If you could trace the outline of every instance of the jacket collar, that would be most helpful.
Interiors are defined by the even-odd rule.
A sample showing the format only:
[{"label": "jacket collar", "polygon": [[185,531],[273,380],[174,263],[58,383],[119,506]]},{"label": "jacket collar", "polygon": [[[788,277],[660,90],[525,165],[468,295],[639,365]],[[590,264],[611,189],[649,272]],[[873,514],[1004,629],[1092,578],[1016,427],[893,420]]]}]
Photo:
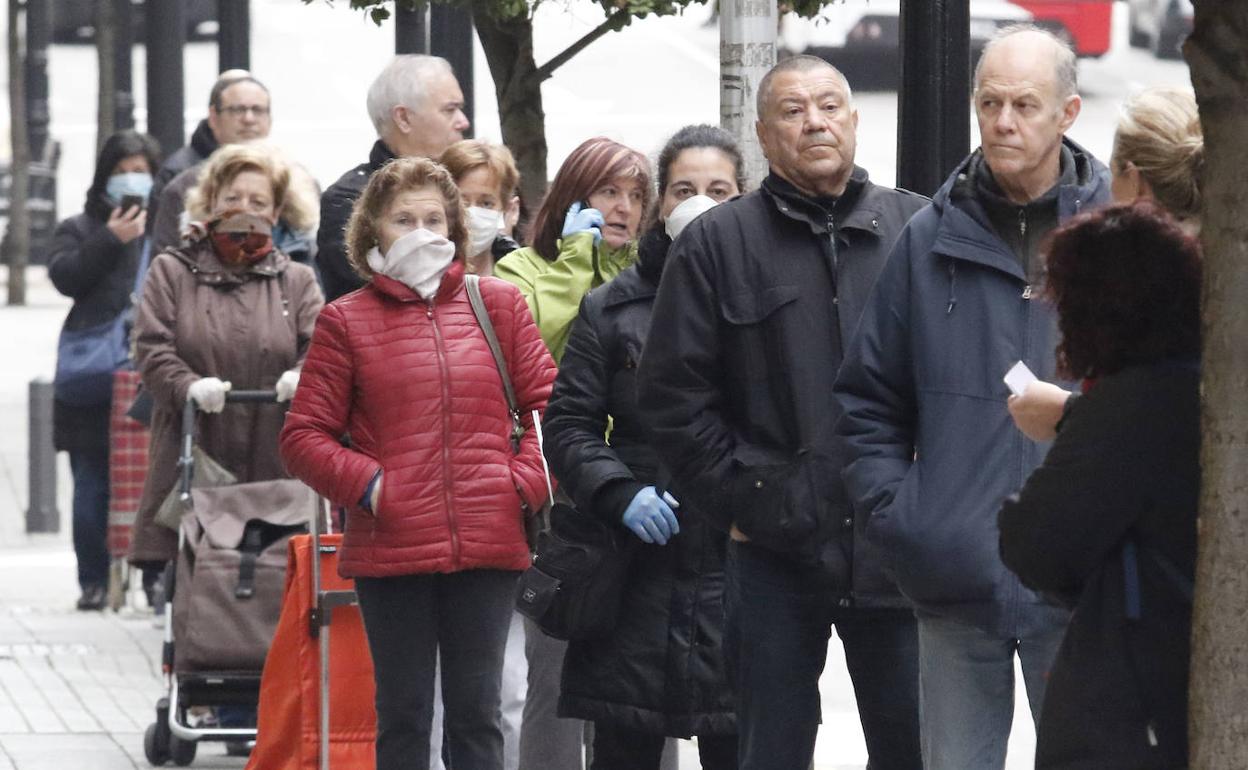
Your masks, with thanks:
[{"label": "jacket collar", "polygon": [[[932,251],[942,255],[991,267],[1026,281],[1022,267],[1004,242],[997,236],[982,202],[975,190],[974,171],[982,159],[982,150],[976,148],[952,173],[933,198],[932,205],[940,219]],[[1063,138],[1063,151],[1070,150],[1075,174],[1059,184],[1056,191],[1059,221],[1064,221],[1078,213],[1085,205],[1103,203],[1109,196],[1108,169],[1083,148],[1068,138]]]},{"label": "jacket collar", "polygon": [[878,234],[878,219],[880,214],[873,193],[875,186],[870,182],[868,173],[863,167],[855,166],[843,194],[837,198],[817,198],[809,196],[772,171],[760,186],[761,194],[785,216],[808,225],[814,234],[823,235],[827,233],[830,213],[839,235],[848,228]]},{"label": "jacket collar", "polygon": [[464,267],[462,259],[456,258],[442,278],[438,291],[432,301],[426,301],[417,292],[401,282],[380,273],[374,273],[370,282],[373,289],[383,296],[402,302],[434,305],[441,304],[452,299],[464,284]]},{"label": "jacket collar", "polygon": [[207,238],[203,238],[180,248],[170,249],[169,253],[181,262],[192,272],[197,282],[209,285],[238,285],[254,278],[270,278],[283,274],[290,262],[290,257],[276,248],[258,262],[242,270],[233,270],[227,267],[220,261]]},{"label": "jacket collar", "polygon": [[643,235],[637,242],[638,260],[634,265],[622,271],[601,289],[605,294],[603,302],[605,308],[653,298],[657,295],[658,286],[667,258],[672,241],[663,228],[662,223],[657,224]]},{"label": "jacket collar", "polygon": [[387,163],[397,157],[381,139],[377,139],[370,151],[368,164],[371,172],[375,172]]},{"label": "jacket collar", "polygon": [[197,126],[192,135],[190,142],[192,149],[202,158],[206,159],[219,148],[219,143],[212,131],[207,119],[202,119]]}]

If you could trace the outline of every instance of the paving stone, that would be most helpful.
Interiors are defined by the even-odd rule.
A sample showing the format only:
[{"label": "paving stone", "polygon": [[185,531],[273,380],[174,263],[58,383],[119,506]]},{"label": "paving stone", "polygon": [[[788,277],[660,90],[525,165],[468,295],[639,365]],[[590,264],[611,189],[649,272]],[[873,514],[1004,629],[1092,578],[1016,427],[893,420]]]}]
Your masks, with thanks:
[{"label": "paving stone", "polygon": [[108,734],[66,734],[54,736],[12,735],[0,735],[0,746],[11,759],[17,770],[66,770],[70,768],[80,768],[94,770],[133,770],[138,766],[128,753]]}]

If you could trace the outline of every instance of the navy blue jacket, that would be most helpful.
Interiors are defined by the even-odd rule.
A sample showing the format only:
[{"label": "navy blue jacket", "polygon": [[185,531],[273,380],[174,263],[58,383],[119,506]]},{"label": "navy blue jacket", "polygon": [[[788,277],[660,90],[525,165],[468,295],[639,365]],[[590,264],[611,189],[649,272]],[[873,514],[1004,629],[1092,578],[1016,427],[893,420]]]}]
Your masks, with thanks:
[{"label": "navy blue jacket", "polygon": [[[918,611],[970,623],[999,636],[1020,637],[1064,621],[1066,613],[1023,587],[1002,563],[998,550],[997,513],[1006,497],[1016,492],[1043,458],[1048,445],[1034,443],[1015,428],[1005,405],[1009,392],[1001,377],[1020,359],[1042,380],[1054,381],[1056,312],[1028,283],[1019,260],[995,232],[969,178],[978,150],[951,175],[928,207],[916,214],[901,234],[874,289],[840,371],[834,391],[843,413],[836,430],[850,458],[842,474],[854,506],[867,512],[866,537],[882,551],[885,568]],[[1077,182],[1058,189],[1059,220],[1109,199],[1108,171],[1086,151],[1066,139],[1074,157]]]}]

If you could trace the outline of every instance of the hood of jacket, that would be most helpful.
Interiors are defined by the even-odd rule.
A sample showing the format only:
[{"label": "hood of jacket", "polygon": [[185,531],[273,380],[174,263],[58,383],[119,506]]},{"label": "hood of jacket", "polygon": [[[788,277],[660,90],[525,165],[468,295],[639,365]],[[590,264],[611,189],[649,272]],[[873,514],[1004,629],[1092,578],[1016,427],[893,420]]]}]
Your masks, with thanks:
[{"label": "hood of jacket", "polygon": [[[1023,266],[997,234],[991,218],[976,189],[975,170],[982,160],[982,150],[976,149],[950,175],[932,199],[932,207],[941,220],[932,251],[954,259],[974,262],[995,268],[1026,281]],[[1073,176],[1067,173],[1057,187],[1058,220],[1063,222],[1080,211],[1085,203],[1109,198],[1109,173],[1107,167],[1082,147],[1068,138],[1063,138],[1063,151],[1069,151],[1073,162]]]},{"label": "hood of jacket", "polygon": [[285,272],[291,261],[290,257],[275,247],[269,254],[259,261],[240,270],[231,269],[222,263],[212,247],[210,240],[205,237],[188,243],[181,247],[170,249],[166,252],[185,265],[195,276],[197,282],[210,285],[237,285],[256,278],[268,278],[277,276]]},{"label": "hood of jacket", "polygon": [[212,131],[207,119],[201,119],[191,137],[189,144],[201,158],[206,159],[219,148],[220,144]]}]

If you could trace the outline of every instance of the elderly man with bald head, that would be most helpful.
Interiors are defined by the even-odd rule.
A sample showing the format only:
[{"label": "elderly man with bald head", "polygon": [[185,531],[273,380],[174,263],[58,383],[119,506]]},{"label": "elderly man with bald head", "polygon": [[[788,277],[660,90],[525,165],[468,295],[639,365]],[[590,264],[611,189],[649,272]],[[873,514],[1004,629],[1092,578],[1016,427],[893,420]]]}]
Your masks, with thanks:
[{"label": "elderly man with bald head", "polygon": [[1069,47],[1045,31],[1026,26],[1007,29],[987,46],[975,74],[974,105],[983,141],[903,231],[873,292],[834,388],[843,413],[837,430],[849,455],[844,478],[856,508],[867,514],[866,533],[918,615],[922,743],[926,770],[999,770],[1004,763],[1014,704],[1014,659],[1020,660],[1033,718],[1038,717],[1048,671],[1064,633],[1068,612],[1027,589],[1004,567],[998,552],[997,512],[1005,498],[1017,491],[1048,450],[1015,430],[1005,403],[1010,393],[1002,377],[1019,360],[1042,379],[1053,380],[1057,316],[1040,291],[1044,274],[1038,251],[1045,237],[1061,222],[1109,199],[1108,171],[1086,151],[1064,136],[1079,114],[1075,58]]},{"label": "elderly man with bald head", "polygon": [[832,431],[837,413],[830,388],[872,285],[905,222],[928,202],[922,196],[873,183],[855,160],[859,115],[844,75],[820,58],[801,56],[781,60],[759,83],[756,132],[770,169],[760,188],[701,213],[675,240],[670,249],[637,376],[641,410],[666,467],[656,477],[670,477],[673,495],[692,504],[730,534],[726,566],[724,651],[735,696],[741,770],[805,770],[811,762],[820,715],[819,681],[833,627],[843,643],[873,770],[919,770],[917,631],[911,609],[882,571],[878,556],[866,543],[840,478],[843,462]]}]

